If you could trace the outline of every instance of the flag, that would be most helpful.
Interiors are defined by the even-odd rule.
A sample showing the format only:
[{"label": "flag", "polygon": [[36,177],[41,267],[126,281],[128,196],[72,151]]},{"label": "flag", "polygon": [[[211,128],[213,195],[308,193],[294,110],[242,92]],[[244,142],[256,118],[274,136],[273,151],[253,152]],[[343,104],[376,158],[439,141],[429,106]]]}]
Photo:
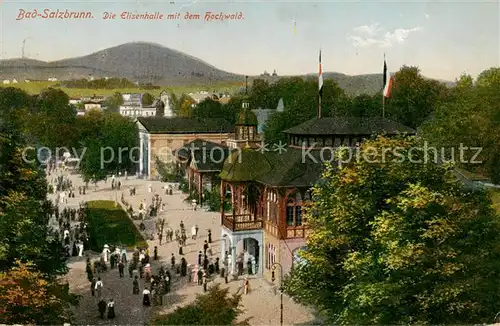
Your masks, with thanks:
[{"label": "flag", "polygon": [[385,59],[384,59],[383,78],[383,83],[384,87],[383,90],[383,94],[384,98],[389,98],[390,96],[391,89],[393,84],[393,79],[389,72],[388,73],[387,65]]},{"label": "flag", "polygon": [[322,97],[323,85],[322,67],[321,58],[321,51],[320,49],[319,56],[319,73],[318,77],[319,93],[320,97]]}]

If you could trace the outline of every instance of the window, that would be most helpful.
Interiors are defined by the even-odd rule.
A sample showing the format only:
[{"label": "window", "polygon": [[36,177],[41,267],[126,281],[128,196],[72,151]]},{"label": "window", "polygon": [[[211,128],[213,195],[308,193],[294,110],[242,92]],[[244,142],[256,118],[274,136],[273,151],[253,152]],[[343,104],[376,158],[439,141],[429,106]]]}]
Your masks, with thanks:
[{"label": "window", "polygon": [[276,249],[274,245],[272,244],[268,244],[266,247],[267,254],[266,255],[266,259],[265,266],[266,264],[266,269],[271,269],[272,265],[275,263],[276,259]]},{"label": "window", "polygon": [[302,197],[299,191],[294,194],[290,195],[287,202],[286,217],[286,222],[287,226],[302,226]]}]

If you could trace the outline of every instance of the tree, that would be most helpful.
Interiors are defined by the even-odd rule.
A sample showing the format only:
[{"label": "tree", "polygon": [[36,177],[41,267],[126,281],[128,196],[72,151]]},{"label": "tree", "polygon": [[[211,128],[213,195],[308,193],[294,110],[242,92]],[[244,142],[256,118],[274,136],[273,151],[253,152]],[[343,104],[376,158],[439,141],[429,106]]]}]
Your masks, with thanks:
[{"label": "tree", "polygon": [[[225,119],[230,123],[233,125],[235,124],[240,112],[242,108],[243,98],[242,96],[234,96],[225,104],[223,104],[224,119]],[[252,107],[250,108],[254,108],[256,107]]]},{"label": "tree", "polygon": [[[279,88],[285,103],[287,103],[285,110],[282,112],[277,112],[271,115],[264,128],[264,136],[267,143],[273,143],[286,142],[286,137],[282,131],[302,123],[318,115],[318,85],[317,80],[313,79],[305,80],[301,78],[296,77],[292,78],[285,78],[281,79],[277,82],[275,87]],[[323,87],[322,112],[322,116],[335,115],[339,113],[340,103],[344,103],[345,93],[331,80],[325,80]]]},{"label": "tree", "polygon": [[500,68],[498,67],[492,67],[492,68],[485,70],[478,75],[476,83],[477,86],[490,86],[494,84],[500,84]]},{"label": "tree", "polygon": [[59,89],[49,88],[43,90],[36,98],[32,112],[28,118],[28,126],[29,134],[33,137],[35,142],[52,150],[62,147],[69,148],[74,143],[76,135],[75,136],[74,127],[76,119],[76,109],[69,104],[69,96]]},{"label": "tree", "polygon": [[[152,323],[156,325],[228,325],[235,324],[238,317],[243,311],[240,309],[241,303],[241,294],[237,294],[229,295],[229,289],[222,289],[218,283],[209,288],[207,293],[202,295],[198,295],[194,303],[183,307],[178,308],[170,314],[157,316]],[[247,325],[247,320],[237,324],[240,325]]]},{"label": "tree", "polygon": [[147,92],[142,95],[142,99],[141,99],[143,107],[144,106],[148,106],[152,105],[155,99],[154,96]]},{"label": "tree", "polygon": [[205,119],[206,118],[225,118],[225,113],[223,105],[219,101],[209,98],[207,98],[196,105],[196,106],[192,111],[192,115],[193,117]]},{"label": "tree", "polygon": [[436,108],[446,97],[446,87],[438,81],[426,79],[422,76],[418,67],[413,67],[403,66],[394,76],[394,86],[391,92],[391,97],[386,100],[385,111],[388,118],[392,119],[412,128],[416,128],[429,118]]},{"label": "tree", "polygon": [[192,115],[193,107],[196,102],[189,95],[183,94],[179,97],[178,104],[178,116],[185,117],[191,117]]},{"label": "tree", "polygon": [[14,268],[6,272],[0,272],[0,324],[29,324],[33,325],[40,324],[59,324],[70,321],[71,317],[71,305],[76,305],[78,302],[78,297],[69,293],[69,286],[53,279],[46,279],[45,276],[36,270],[35,266],[29,263],[22,263],[16,260]]},{"label": "tree", "polygon": [[455,151],[455,160],[459,160],[458,150],[461,145],[470,148],[481,148],[479,156],[475,157],[475,164],[468,164],[477,150],[467,150],[464,155],[465,161],[456,163],[462,168],[488,176],[494,183],[500,183],[500,168],[498,164],[500,136],[500,84],[492,83],[484,83],[477,86],[470,86],[470,77],[464,76],[457,82],[456,88],[452,89],[446,102],[441,103],[436,109],[429,121],[421,126],[421,135],[434,146],[447,151],[447,159],[452,158],[453,151]]},{"label": "tree", "polygon": [[459,79],[456,80],[456,88],[461,89],[471,89],[473,86],[473,79],[471,75],[467,74],[462,74]]},{"label": "tree", "polygon": [[300,302],[315,305],[333,324],[429,324],[488,323],[498,311],[500,276],[500,252],[498,248],[500,237],[499,217],[492,208],[490,199],[485,192],[470,192],[460,187],[451,175],[451,166],[435,164],[424,159],[433,157],[432,151],[425,150],[414,138],[379,138],[361,143],[359,159],[348,160],[347,149],[342,149],[336,154],[346,162],[339,167],[327,165],[320,181],[313,189],[313,200],[306,213],[310,234],[307,239],[307,249],[299,253],[305,263],[296,264],[285,281],[285,290]]},{"label": "tree", "polygon": [[111,112],[119,112],[119,107],[124,104],[122,94],[118,92],[115,92],[114,94],[106,99],[105,104],[106,109]]},{"label": "tree", "polygon": [[51,212],[50,205],[46,198],[47,185],[44,173],[38,167],[39,163],[33,148],[29,148],[23,134],[23,130],[19,130],[16,121],[9,118],[7,110],[0,109],[0,161],[0,271],[4,271],[13,266],[14,262],[18,259],[24,262],[29,261],[33,262],[41,273],[54,277],[66,273],[67,269],[62,247],[59,241],[50,236],[51,232],[48,226],[49,215]]},{"label": "tree", "polygon": [[110,174],[114,174],[122,170],[135,171],[135,165],[138,161],[138,150],[137,126],[133,121],[116,113],[106,113],[96,112],[91,115],[86,115],[82,118],[81,125],[82,130],[85,130],[84,137],[82,141],[82,148],[84,148],[80,162],[79,169],[83,176],[84,180],[97,182],[106,178]]}]

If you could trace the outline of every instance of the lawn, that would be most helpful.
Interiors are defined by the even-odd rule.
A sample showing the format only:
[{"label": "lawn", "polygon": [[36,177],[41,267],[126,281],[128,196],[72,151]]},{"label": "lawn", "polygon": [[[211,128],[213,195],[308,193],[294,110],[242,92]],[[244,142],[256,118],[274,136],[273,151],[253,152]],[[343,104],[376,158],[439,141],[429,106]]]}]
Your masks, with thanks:
[{"label": "lawn", "polygon": [[91,251],[101,252],[105,244],[111,245],[123,245],[130,249],[134,249],[137,247],[148,247],[147,242],[121,206],[113,201],[98,200],[100,201],[88,201],[87,216]]},{"label": "lawn", "polygon": [[223,83],[200,85],[178,86],[166,86],[159,89],[143,89],[138,87],[136,88],[110,89],[82,89],[76,88],[56,87],[60,82],[36,81],[27,83],[21,82],[16,84],[2,85],[0,87],[14,87],[19,88],[30,94],[38,94],[45,88],[51,87],[58,88],[62,90],[71,97],[94,96],[92,95],[103,96],[109,96],[117,92],[122,93],[143,93],[148,92],[156,96],[163,90],[165,90],[170,93],[174,93],[178,95],[185,93],[204,91],[210,92],[214,91],[221,92],[228,92],[232,93],[240,88],[244,87],[244,83]]}]

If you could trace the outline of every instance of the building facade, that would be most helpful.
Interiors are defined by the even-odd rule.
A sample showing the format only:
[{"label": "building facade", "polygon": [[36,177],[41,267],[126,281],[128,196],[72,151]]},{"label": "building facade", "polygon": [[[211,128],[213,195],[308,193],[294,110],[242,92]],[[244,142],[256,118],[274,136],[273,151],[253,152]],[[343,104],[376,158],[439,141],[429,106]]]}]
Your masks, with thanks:
[{"label": "building facade", "polygon": [[233,128],[225,119],[202,119],[178,117],[169,118],[165,117],[137,117],[140,146],[140,150],[139,173],[145,177],[152,179],[157,179],[159,175],[156,163],[157,159],[169,164],[176,164],[177,160],[175,156],[176,151],[188,143],[197,139],[219,144],[225,144],[230,136]]},{"label": "building facade", "polygon": [[[221,231],[222,261],[228,261],[232,273],[237,273],[243,265],[244,271],[255,265],[255,274],[264,276],[267,280],[271,280],[273,263],[279,263],[283,268],[284,275],[291,270],[300,250],[305,248],[308,231],[307,224],[303,217],[304,208],[311,203],[311,189],[320,178],[324,161],[334,162],[333,151],[338,146],[356,147],[363,140],[381,132],[389,136],[403,133],[414,134],[414,130],[387,119],[375,117],[370,119],[345,117],[329,117],[307,121],[300,125],[286,130],[288,141],[287,147],[272,151],[254,150],[248,146],[241,151],[235,151],[226,160],[220,174],[221,182]],[[274,275],[279,279],[283,275]]]}]

